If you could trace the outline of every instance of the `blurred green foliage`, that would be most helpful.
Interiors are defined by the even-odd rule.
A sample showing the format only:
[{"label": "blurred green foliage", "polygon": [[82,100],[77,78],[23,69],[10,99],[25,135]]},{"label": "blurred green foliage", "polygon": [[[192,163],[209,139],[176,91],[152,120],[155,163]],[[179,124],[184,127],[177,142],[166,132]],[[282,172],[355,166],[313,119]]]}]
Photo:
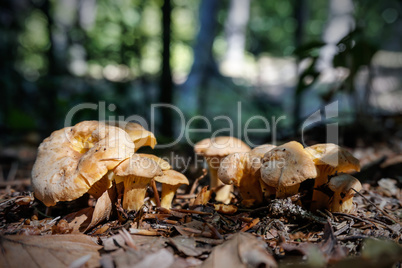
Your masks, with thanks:
[{"label": "blurred green foliage", "polygon": [[[0,36],[1,65],[0,82],[4,95],[1,101],[0,126],[7,130],[19,128],[49,130],[63,125],[63,117],[73,105],[83,102],[97,102],[101,100],[119,104],[117,110],[109,113],[113,115],[138,113],[149,119],[149,105],[157,100],[159,90],[157,80],[161,73],[162,51],[162,0],[71,1],[65,0],[7,0],[0,3]],[[261,57],[268,54],[276,57],[295,56],[301,59],[311,57],[315,59],[317,55],[301,55],[308,44],[316,44],[320,42],[328,18],[329,0],[305,1],[305,9],[303,17],[303,48],[296,48],[295,33],[298,23],[294,15],[296,0],[288,1],[251,1],[250,16],[247,28],[245,54],[255,62]],[[336,59],[336,65],[354,68],[370,63],[373,51],[383,47],[392,47],[395,33],[392,27],[400,17],[401,4],[398,0],[374,1],[355,1],[354,14],[357,28],[361,33],[359,37],[349,37],[358,41],[358,47],[348,42]],[[190,71],[193,61],[193,44],[200,26],[198,21],[200,0],[172,0],[171,64],[174,80],[182,82]],[[215,33],[214,52],[216,59],[222,59],[226,51],[224,26],[228,13],[230,0],[223,0],[218,15],[219,30]],[[228,85],[248,94],[249,86],[242,82]],[[77,116],[76,121],[93,117],[96,112],[86,111]],[[360,45],[371,48],[370,53],[364,55],[365,59],[360,55]],[[356,66],[346,65],[352,56]],[[299,84],[298,92],[309,87]],[[83,3],[94,3],[84,8]],[[264,106],[257,103],[253,108]],[[309,70],[314,72],[312,64]],[[264,98],[256,97],[263,102]]]}]

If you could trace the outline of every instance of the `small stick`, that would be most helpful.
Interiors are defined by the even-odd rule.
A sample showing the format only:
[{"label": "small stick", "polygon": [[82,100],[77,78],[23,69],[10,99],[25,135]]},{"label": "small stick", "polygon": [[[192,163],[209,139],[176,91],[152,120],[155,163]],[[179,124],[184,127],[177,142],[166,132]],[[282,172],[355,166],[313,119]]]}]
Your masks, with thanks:
[{"label": "small stick", "polygon": [[154,179],[152,179],[151,184],[154,194],[154,196],[156,203],[157,207],[161,207],[161,204],[158,191],[156,185],[156,183]]},{"label": "small stick", "polygon": [[376,208],[385,216],[393,222],[396,223],[400,222],[394,218],[383,210],[378,207],[378,206],[368,199],[363,195],[354,189],[352,188],[353,192],[354,191],[364,199]]},{"label": "small stick", "polygon": [[333,214],[342,216],[346,218],[354,219],[359,221],[367,223],[377,228],[378,228],[375,224],[367,220],[354,216],[350,214],[343,213],[337,212],[333,212]]},{"label": "small stick", "polygon": [[261,221],[259,220],[261,219],[258,218],[254,219],[254,220],[250,222],[239,231],[244,232],[248,230],[253,227]]},{"label": "small stick", "polygon": [[149,236],[160,236],[161,234],[159,232],[150,230],[138,229],[130,228],[130,234],[138,235]]},{"label": "small stick", "polygon": [[192,186],[189,194],[191,195],[194,194],[196,189],[198,185],[200,180],[204,178],[207,174],[207,171],[204,167],[202,171],[203,173],[203,174],[197,178],[194,182]]},{"label": "small stick", "polygon": [[176,199],[191,199],[196,197],[198,195],[194,194],[186,194],[182,195],[178,195],[177,194]]},{"label": "small stick", "polygon": [[207,222],[205,222],[205,223],[212,232],[212,233],[215,237],[215,238],[219,239],[223,239],[222,235],[219,232],[213,225]]},{"label": "small stick", "polygon": [[172,208],[169,210],[183,213],[195,214],[204,215],[212,215],[212,213],[205,212],[193,210],[180,209],[176,209]]}]

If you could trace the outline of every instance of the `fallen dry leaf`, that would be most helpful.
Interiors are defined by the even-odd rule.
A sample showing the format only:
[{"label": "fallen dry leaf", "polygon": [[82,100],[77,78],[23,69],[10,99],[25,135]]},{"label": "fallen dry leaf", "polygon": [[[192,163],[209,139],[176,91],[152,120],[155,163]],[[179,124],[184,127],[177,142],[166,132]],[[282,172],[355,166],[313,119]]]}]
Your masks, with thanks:
[{"label": "fallen dry leaf", "polygon": [[198,248],[197,245],[196,240],[192,237],[180,236],[176,236],[176,237],[169,239],[169,243],[175,247],[176,249],[182,253],[187,256],[194,257],[199,256],[205,252],[205,250],[201,248]]},{"label": "fallen dry leaf", "polygon": [[116,196],[114,186],[107,191],[105,191],[97,201],[95,207],[91,207],[85,208],[77,212],[72,213],[65,216],[64,219],[68,221],[71,229],[72,227],[72,233],[83,233],[91,229],[103,221],[103,220],[108,219],[112,211],[113,200],[115,200]]},{"label": "fallen dry leaf", "polygon": [[202,189],[197,195],[194,201],[192,206],[205,205],[208,203],[211,197],[211,191],[208,190],[208,186],[206,186],[202,188]]},{"label": "fallen dry leaf", "polygon": [[86,256],[85,267],[98,267],[100,258],[98,250],[102,248],[94,242],[89,236],[81,235],[60,235],[38,236],[30,236],[19,235],[15,236],[0,236],[0,267],[18,268],[21,267],[47,267],[51,268],[58,267],[68,267],[76,261]]},{"label": "fallen dry leaf", "polygon": [[249,233],[238,233],[234,235],[227,241],[221,245],[215,247],[210,255],[200,267],[210,268],[211,267],[277,267],[277,263],[267,248],[266,243]]}]

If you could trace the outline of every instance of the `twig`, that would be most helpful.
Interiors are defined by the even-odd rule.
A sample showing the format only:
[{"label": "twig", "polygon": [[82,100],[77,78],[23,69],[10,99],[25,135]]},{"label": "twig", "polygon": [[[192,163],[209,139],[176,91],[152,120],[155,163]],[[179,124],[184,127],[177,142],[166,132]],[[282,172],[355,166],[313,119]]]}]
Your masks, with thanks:
[{"label": "twig", "polygon": [[135,250],[139,249],[135,246],[135,245],[134,241],[127,230],[123,228],[124,229],[119,230],[119,234],[120,234],[127,245],[131,248]]},{"label": "twig", "polygon": [[156,203],[157,207],[161,207],[161,204],[158,191],[156,185],[156,183],[154,179],[152,179],[151,184],[154,194],[154,196]]},{"label": "twig", "polygon": [[219,232],[213,225],[207,222],[205,222],[205,223],[209,229],[210,229],[212,233],[215,237],[215,238],[219,239],[223,239],[222,235]]},{"label": "twig", "polygon": [[333,214],[342,216],[346,218],[353,219],[363,222],[367,223],[377,228],[378,228],[374,223],[367,220],[363,219],[359,217],[344,213],[338,212],[333,212]]},{"label": "twig", "polygon": [[150,236],[160,236],[161,234],[159,232],[151,230],[137,229],[131,228],[129,230],[131,235],[132,234],[137,235]]},{"label": "twig", "polygon": [[180,209],[176,209],[172,208],[169,210],[174,211],[182,213],[196,214],[203,215],[212,215],[212,213],[199,211],[195,210]]},{"label": "twig", "polygon": [[244,232],[245,232],[250,229],[256,225],[261,221],[259,220],[261,219],[257,218],[252,221],[246,224],[246,226],[245,226],[239,231]]},{"label": "twig", "polygon": [[200,180],[204,178],[207,174],[207,171],[204,167],[202,171],[204,173],[196,179],[193,184],[190,191],[189,195],[190,195],[194,194],[196,189],[198,185]]},{"label": "twig", "polygon": [[378,206],[368,199],[363,195],[354,189],[352,187],[352,190],[356,192],[359,195],[365,200],[375,207],[377,209],[385,216],[389,219],[394,223],[398,223],[399,221],[394,218],[386,212],[380,208]]}]

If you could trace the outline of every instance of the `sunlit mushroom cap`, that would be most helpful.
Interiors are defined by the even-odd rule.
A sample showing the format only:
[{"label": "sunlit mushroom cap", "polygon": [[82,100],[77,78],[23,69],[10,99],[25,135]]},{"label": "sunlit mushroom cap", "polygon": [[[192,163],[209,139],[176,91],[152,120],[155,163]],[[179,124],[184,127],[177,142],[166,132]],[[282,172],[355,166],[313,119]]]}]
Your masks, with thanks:
[{"label": "sunlit mushroom cap", "polygon": [[194,145],[194,150],[196,154],[202,155],[206,157],[211,157],[216,156],[223,157],[236,152],[246,152],[250,151],[250,147],[241,140],[234,137],[228,136],[219,136],[221,137],[210,138],[202,140]]},{"label": "sunlit mushroom cap", "polygon": [[139,156],[138,154],[134,154],[133,156],[125,160],[113,170],[114,174],[121,177],[130,176],[132,175],[135,176],[152,179],[156,176],[159,176],[163,174],[161,169],[157,163],[153,160],[147,157]]},{"label": "sunlit mushroom cap", "polygon": [[342,193],[341,196],[343,198],[349,198],[355,194],[355,189],[358,193],[362,188],[362,186],[359,180],[352,176],[348,174],[342,174],[331,178],[328,184],[328,187],[333,191],[337,193]]},{"label": "sunlit mushroom cap", "polygon": [[313,160],[317,166],[323,165],[327,165],[332,167],[336,169],[336,171],[341,172],[360,171],[360,164],[359,160],[354,157],[350,152],[343,148],[335,144],[329,143],[325,144],[317,144],[304,149],[312,156]]},{"label": "sunlit mushroom cap", "polygon": [[171,167],[169,163],[163,159],[151,154],[145,154],[139,153],[141,154],[136,154],[142,157],[146,157],[151,159],[155,161],[160,167],[163,170],[167,170],[171,169]]},{"label": "sunlit mushroom cap", "polygon": [[265,144],[256,147],[250,151],[250,154],[254,156],[260,157],[261,158],[269,151],[276,147],[277,146],[269,144]]},{"label": "sunlit mushroom cap", "polygon": [[266,153],[262,159],[261,174],[261,178],[267,185],[274,187],[278,187],[281,185],[286,187],[298,184],[309,178],[314,178],[318,175],[313,161],[300,143],[292,141],[275,148]]},{"label": "sunlit mushroom cap", "polygon": [[132,140],[136,146],[136,150],[137,149],[144,146],[149,146],[153,149],[157,143],[157,141],[153,133],[149,131],[147,131],[144,127],[139,124],[134,122],[116,121],[108,121],[107,124],[119,127],[125,130],[129,135]]},{"label": "sunlit mushroom cap", "polygon": [[135,146],[126,132],[119,128],[106,125],[103,123],[95,121],[84,121],[72,127],[68,127],[54,132],[40,144],[37,157],[32,172],[32,183],[35,196],[47,206],[55,205],[59,201],[70,201],[76,199],[84,194],[99,180],[110,170],[116,167],[119,163],[128,158],[134,153]]},{"label": "sunlit mushroom cap", "polygon": [[164,170],[163,173],[163,175],[159,176],[157,176],[153,179],[156,181],[164,184],[175,185],[180,185],[184,184],[188,186],[189,182],[186,176],[179,172],[174,170]]},{"label": "sunlit mushroom cap", "polygon": [[247,169],[249,153],[234,153],[225,157],[220,164],[218,171],[218,178],[225,184],[233,184],[239,186],[240,181],[243,176],[244,172],[248,172],[249,171],[248,167]]},{"label": "sunlit mushroom cap", "polygon": [[250,154],[249,159],[251,171],[253,174],[257,172],[260,172],[261,162],[261,160],[265,154],[277,146],[269,144],[265,144],[254,148],[248,153]]}]

